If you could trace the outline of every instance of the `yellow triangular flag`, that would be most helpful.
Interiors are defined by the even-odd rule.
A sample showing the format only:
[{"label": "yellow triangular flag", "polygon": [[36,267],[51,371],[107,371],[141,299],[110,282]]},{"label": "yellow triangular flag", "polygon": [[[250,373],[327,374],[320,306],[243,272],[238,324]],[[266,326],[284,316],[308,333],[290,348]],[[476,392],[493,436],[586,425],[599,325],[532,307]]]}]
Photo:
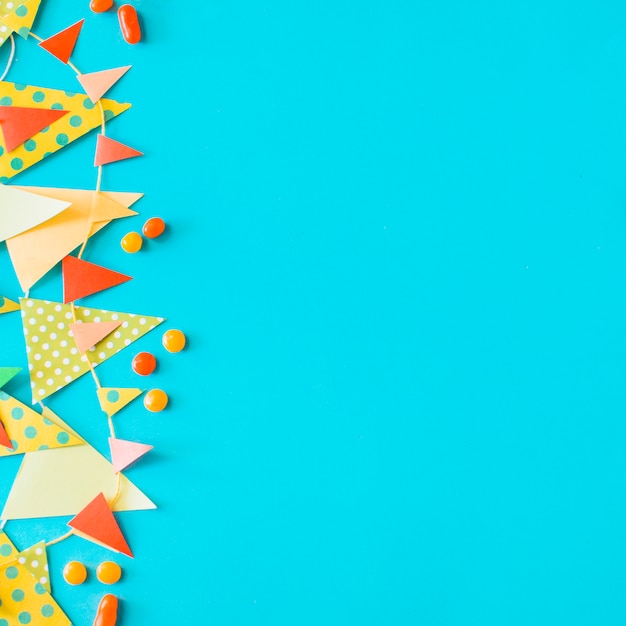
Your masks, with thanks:
[{"label": "yellow triangular flag", "polygon": [[7,298],[0,296],[0,314],[12,312],[20,309],[19,304]]},{"label": "yellow triangular flag", "polygon": [[0,0],[0,46],[8,38],[12,32],[15,32],[24,39],[28,38],[33,23],[40,5],[40,0],[25,0],[21,2],[14,0]]},{"label": "yellow triangular flag", "polygon": [[98,388],[97,394],[102,410],[110,417],[118,412],[142,394],[144,390],[133,388]]}]

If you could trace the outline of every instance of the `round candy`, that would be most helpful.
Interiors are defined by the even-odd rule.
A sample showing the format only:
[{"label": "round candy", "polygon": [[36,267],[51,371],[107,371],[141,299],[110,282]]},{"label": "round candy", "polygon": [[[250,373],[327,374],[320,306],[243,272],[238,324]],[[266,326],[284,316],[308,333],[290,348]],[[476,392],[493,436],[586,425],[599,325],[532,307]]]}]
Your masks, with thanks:
[{"label": "round candy", "polygon": [[140,352],[132,359],[132,368],[135,373],[142,376],[148,376],[155,370],[157,362],[155,357],[151,353],[145,352]]},{"label": "round candy", "polygon": [[122,574],[122,570],[119,564],[111,561],[105,561],[98,565],[96,572],[97,579],[104,584],[112,584],[117,583],[120,579]]},{"label": "round candy", "polygon": [[163,233],[165,229],[165,223],[160,217],[154,217],[147,220],[143,227],[143,233],[147,238],[152,239],[159,237]]},{"label": "round candy", "polygon": [[141,30],[137,13],[135,8],[129,4],[124,4],[118,10],[118,18],[122,34],[126,42],[130,44],[137,44],[141,39]]},{"label": "round candy", "polygon": [[165,409],[168,403],[168,396],[162,389],[153,389],[148,391],[144,398],[144,405],[146,409],[152,412],[159,412]]},{"label": "round candy", "polygon": [[121,241],[121,246],[124,251],[128,253],[135,253],[139,251],[142,246],[143,240],[140,234],[136,232],[130,232],[123,237]]},{"label": "round candy", "polygon": [[87,572],[85,565],[83,563],[76,561],[69,561],[66,565],[63,571],[63,577],[68,584],[75,585],[80,585],[86,580]]},{"label": "round candy", "polygon": [[102,13],[108,11],[113,5],[113,0],[91,0],[90,4],[90,8],[92,12],[97,13]]},{"label": "round candy", "polygon": [[165,332],[163,336],[162,343],[166,350],[173,353],[182,351],[185,346],[186,342],[186,338],[183,332],[177,329],[173,329]]}]

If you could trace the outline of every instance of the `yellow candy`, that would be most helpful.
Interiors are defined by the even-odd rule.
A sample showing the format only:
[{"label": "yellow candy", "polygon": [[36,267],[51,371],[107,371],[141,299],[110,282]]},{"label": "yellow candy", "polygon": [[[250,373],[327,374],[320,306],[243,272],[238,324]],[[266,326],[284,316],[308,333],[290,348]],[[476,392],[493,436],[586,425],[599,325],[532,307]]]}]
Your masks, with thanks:
[{"label": "yellow candy", "polygon": [[144,398],[144,405],[146,409],[152,412],[159,412],[165,409],[168,403],[168,396],[162,389],[153,389],[148,391]]},{"label": "yellow candy", "polygon": [[104,584],[114,584],[120,580],[122,573],[120,565],[111,561],[106,561],[98,565],[96,572],[97,579]]},{"label": "yellow candy", "polygon": [[85,565],[83,563],[76,561],[69,561],[66,565],[63,571],[63,577],[68,584],[75,585],[80,585],[86,580],[87,572]]},{"label": "yellow candy", "polygon": [[124,251],[128,253],[134,253],[138,252],[141,248],[143,243],[143,239],[139,233],[135,232],[129,232],[122,238],[121,242],[121,246]]},{"label": "yellow candy", "polygon": [[177,329],[167,330],[164,334],[162,342],[166,350],[173,353],[180,352],[185,346],[186,342],[186,338],[183,332]]}]

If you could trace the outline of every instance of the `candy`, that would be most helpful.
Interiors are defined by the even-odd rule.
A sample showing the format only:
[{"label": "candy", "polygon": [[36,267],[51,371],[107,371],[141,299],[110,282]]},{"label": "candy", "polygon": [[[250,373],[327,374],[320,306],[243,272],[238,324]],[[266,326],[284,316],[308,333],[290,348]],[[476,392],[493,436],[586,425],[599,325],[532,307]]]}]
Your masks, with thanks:
[{"label": "candy", "polygon": [[142,247],[143,239],[139,233],[135,232],[130,232],[123,237],[121,241],[121,246],[124,251],[128,253],[135,253],[139,251]]},{"label": "candy", "polygon": [[173,329],[165,332],[163,336],[162,343],[166,350],[173,353],[180,352],[185,346],[186,342],[186,338],[183,332],[177,329]]},{"label": "candy", "polygon": [[110,585],[116,583],[120,580],[122,574],[122,570],[119,564],[111,561],[104,561],[98,565],[96,572],[97,579],[102,583]]},{"label": "candy", "polygon": [[168,403],[168,396],[162,389],[153,389],[148,391],[144,398],[144,405],[146,409],[152,412],[159,412],[165,409]]},{"label": "candy", "polygon": [[111,594],[106,594],[101,600],[99,604],[93,626],[115,626],[117,619],[118,600],[117,597]]},{"label": "candy", "polygon": [[156,238],[164,232],[165,228],[165,223],[162,219],[157,217],[154,217],[147,220],[143,227],[143,233],[147,238],[152,239]]},{"label": "candy", "polygon": [[80,585],[86,580],[87,572],[85,565],[83,563],[76,561],[69,561],[66,565],[63,571],[63,577],[68,584],[75,585]]},{"label": "candy", "polygon": [[141,39],[141,31],[137,13],[133,5],[125,4],[118,9],[118,18],[123,37],[128,44],[137,44]]},{"label": "candy", "polygon": [[113,0],[91,0],[90,4],[90,8],[92,12],[97,13],[102,13],[108,11],[113,5]]},{"label": "candy", "polygon": [[142,376],[146,376],[151,374],[155,370],[157,362],[155,357],[151,353],[145,352],[140,352],[132,359],[132,368],[135,373]]}]

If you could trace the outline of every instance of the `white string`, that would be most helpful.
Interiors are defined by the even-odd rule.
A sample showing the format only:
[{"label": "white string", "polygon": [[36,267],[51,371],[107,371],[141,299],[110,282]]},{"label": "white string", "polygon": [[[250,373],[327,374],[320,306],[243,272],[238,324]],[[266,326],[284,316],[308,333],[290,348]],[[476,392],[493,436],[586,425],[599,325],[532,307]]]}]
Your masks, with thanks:
[{"label": "white string", "polygon": [[4,529],[5,526],[8,520],[3,520],[0,524],[0,530]]},{"label": "white string", "polygon": [[14,59],[15,51],[15,45],[14,36],[11,32],[10,38],[11,46],[11,50],[7,65],[1,77],[0,76],[0,81],[3,81],[7,75],[10,69]]}]

